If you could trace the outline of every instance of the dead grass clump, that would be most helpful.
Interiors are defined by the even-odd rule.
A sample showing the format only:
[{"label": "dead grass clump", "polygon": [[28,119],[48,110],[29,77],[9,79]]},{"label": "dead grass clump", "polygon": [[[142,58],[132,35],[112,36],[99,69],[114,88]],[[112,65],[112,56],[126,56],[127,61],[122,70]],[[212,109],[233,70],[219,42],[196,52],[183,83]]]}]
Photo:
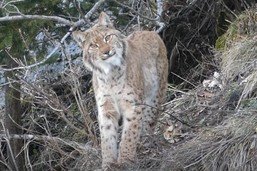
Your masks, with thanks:
[{"label": "dead grass clump", "polygon": [[235,79],[235,77],[237,77],[241,76],[245,77],[246,73],[248,75],[253,72],[252,70],[256,68],[257,60],[256,55],[257,50],[256,46],[257,44],[256,37],[253,37],[255,38],[244,40],[246,41],[236,43],[232,48],[225,52],[222,56],[221,68],[222,72],[224,75],[225,79]]},{"label": "dead grass clump", "polygon": [[256,89],[257,81],[257,69],[256,71],[257,65],[257,41],[255,36],[254,38],[248,39],[243,42],[239,42],[236,45],[222,55],[221,71],[223,75],[224,79],[225,82],[229,83],[233,81],[237,81],[239,84],[237,85],[243,86],[243,92],[241,95],[240,100],[244,99],[252,95]]},{"label": "dead grass clump", "polygon": [[[180,141],[172,141],[172,145],[163,147],[165,154],[160,157],[161,162],[160,166],[162,170],[184,170],[207,171],[211,170],[220,171],[252,171],[257,170],[257,90],[257,39],[252,32],[243,39],[234,39],[238,41],[233,43],[219,56],[215,56],[220,59],[218,76],[214,76],[201,85],[197,85],[194,89],[187,92],[178,91],[179,96],[175,98],[165,105],[169,114],[166,113],[166,120],[173,120],[173,122],[182,122],[183,126],[180,136],[182,137]],[[166,124],[170,122],[161,120],[162,123]],[[172,91],[176,91],[174,88]],[[249,19],[249,17],[244,18]]]},{"label": "dead grass clump", "polygon": [[162,168],[165,169],[172,167],[175,170],[215,170],[219,171],[230,170],[256,170],[257,166],[257,158],[256,154],[257,148],[257,139],[256,130],[257,120],[256,111],[244,111],[239,113],[235,116],[230,117],[224,120],[223,124],[218,126],[212,127],[207,127],[202,129],[198,132],[196,137],[178,146],[175,150],[168,152],[168,157],[163,160],[163,164]]},{"label": "dead grass clump", "polygon": [[222,50],[227,50],[231,48],[234,44],[236,42],[238,42],[246,39],[250,36],[252,36],[256,33],[257,23],[256,25],[257,17],[256,8],[250,8],[237,17],[235,21],[228,27],[228,29],[225,34],[224,34],[217,39],[216,44],[215,44],[217,49]]}]

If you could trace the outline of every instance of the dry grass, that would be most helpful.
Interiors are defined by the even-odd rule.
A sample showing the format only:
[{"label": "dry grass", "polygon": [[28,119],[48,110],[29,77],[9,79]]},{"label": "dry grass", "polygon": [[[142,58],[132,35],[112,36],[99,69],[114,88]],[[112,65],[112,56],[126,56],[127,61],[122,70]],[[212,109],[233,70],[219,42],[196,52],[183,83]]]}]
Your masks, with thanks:
[{"label": "dry grass", "polygon": [[257,166],[256,159],[257,141],[256,130],[257,120],[256,111],[244,111],[236,114],[238,116],[231,116],[224,120],[222,124],[214,127],[206,127],[199,129],[194,138],[180,145],[174,150],[167,153],[163,160],[163,164],[162,168],[166,169],[172,167],[176,170],[218,170],[222,171],[227,170],[256,170]]},{"label": "dry grass", "polygon": [[[181,141],[169,146],[162,147],[164,154],[158,156],[160,161],[158,168],[162,170],[170,170],[174,171],[181,170],[210,171],[208,170],[223,171],[252,171],[257,170],[257,91],[257,41],[256,36],[246,34],[244,39],[239,39],[235,42],[220,55],[216,55],[221,62],[219,67],[221,76],[220,81],[223,88],[210,88],[197,85],[194,89],[187,92],[179,91],[179,96],[175,98],[167,104],[167,112],[185,122],[189,124],[182,130],[186,134]],[[171,117],[170,120],[177,120]]]}]

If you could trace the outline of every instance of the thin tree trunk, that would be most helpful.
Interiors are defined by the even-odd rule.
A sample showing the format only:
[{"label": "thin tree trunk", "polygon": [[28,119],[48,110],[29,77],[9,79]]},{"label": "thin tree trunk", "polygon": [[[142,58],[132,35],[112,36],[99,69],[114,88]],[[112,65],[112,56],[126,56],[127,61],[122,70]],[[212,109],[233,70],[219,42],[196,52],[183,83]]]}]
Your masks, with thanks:
[{"label": "thin tree trunk", "polygon": [[[6,131],[7,131],[11,134],[21,134],[22,132],[18,125],[21,125],[21,116],[22,114],[21,109],[20,94],[19,89],[20,91],[20,85],[19,81],[15,76],[15,72],[9,71],[4,74],[7,81],[9,77],[10,78],[16,81],[6,85],[5,90],[5,125]],[[8,140],[7,143],[7,149],[8,163],[12,171],[21,171],[25,170],[24,168],[25,164],[24,159],[24,153],[21,152],[23,147],[24,143],[22,140],[12,139],[11,138],[8,145]],[[14,61],[9,57],[7,64],[8,68],[12,68],[17,66],[16,62]]]}]

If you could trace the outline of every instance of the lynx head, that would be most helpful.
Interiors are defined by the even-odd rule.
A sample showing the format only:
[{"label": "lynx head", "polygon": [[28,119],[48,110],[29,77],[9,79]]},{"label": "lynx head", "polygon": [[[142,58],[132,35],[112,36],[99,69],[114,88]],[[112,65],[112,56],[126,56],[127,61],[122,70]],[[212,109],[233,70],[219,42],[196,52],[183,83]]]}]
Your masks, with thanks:
[{"label": "lynx head", "polygon": [[98,22],[91,28],[83,32],[79,31],[73,32],[73,37],[82,49],[83,51],[83,60],[85,65],[89,70],[107,74],[116,66],[122,65],[124,48],[124,45],[122,40],[123,36],[119,31],[115,29],[108,15],[102,12],[99,17]]}]

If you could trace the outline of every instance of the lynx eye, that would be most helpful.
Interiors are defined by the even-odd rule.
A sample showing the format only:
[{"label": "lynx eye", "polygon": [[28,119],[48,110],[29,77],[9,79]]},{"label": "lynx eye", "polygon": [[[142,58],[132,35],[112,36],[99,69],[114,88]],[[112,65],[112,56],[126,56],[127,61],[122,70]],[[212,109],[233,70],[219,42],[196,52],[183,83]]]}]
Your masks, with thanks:
[{"label": "lynx eye", "polygon": [[111,40],[111,36],[113,35],[107,35],[107,37],[106,35],[104,39],[105,41],[106,42],[107,42]]},{"label": "lynx eye", "polygon": [[99,47],[99,46],[100,45],[96,44],[91,43],[90,45],[90,49],[91,48],[95,49]]}]

